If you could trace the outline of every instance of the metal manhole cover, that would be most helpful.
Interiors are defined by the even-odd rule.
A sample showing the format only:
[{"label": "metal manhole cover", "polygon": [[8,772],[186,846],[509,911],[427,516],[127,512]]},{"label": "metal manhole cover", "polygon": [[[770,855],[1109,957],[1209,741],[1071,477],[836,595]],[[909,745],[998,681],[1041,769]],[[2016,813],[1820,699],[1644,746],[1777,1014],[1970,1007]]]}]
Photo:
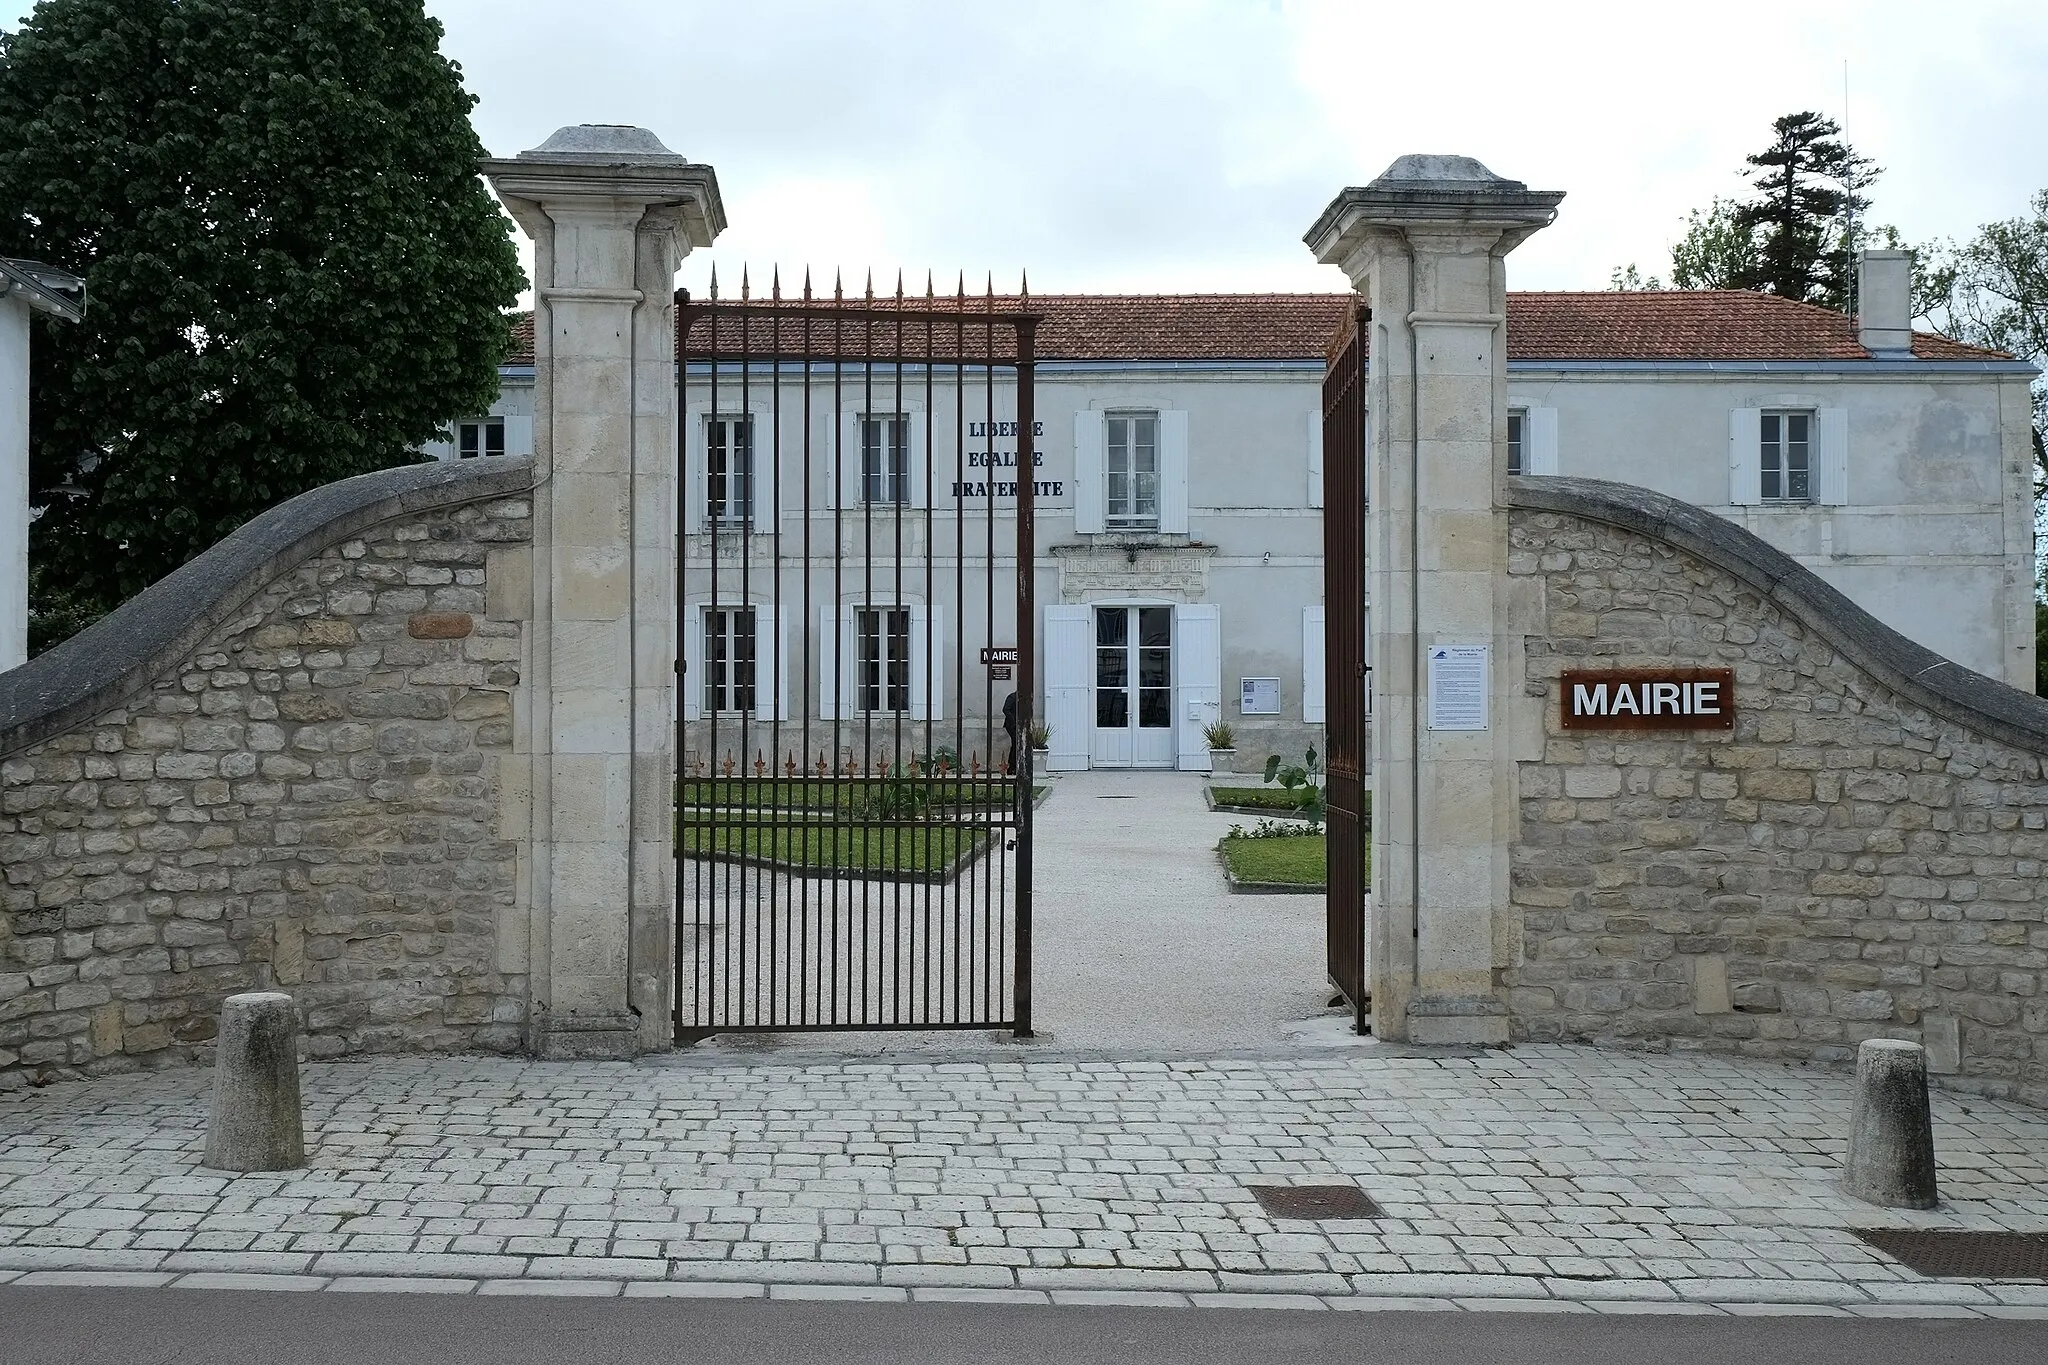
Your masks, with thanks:
[{"label": "metal manhole cover", "polygon": [[1943,1230],[1872,1230],[1852,1230],[1856,1237],[1925,1276],[1997,1279],[2048,1279],[2048,1234]]},{"label": "metal manhole cover", "polygon": [[1291,1186],[1247,1185],[1247,1189],[1270,1216],[1280,1219],[1311,1220],[1373,1219],[1385,1216],[1384,1210],[1360,1189],[1350,1185],[1313,1185]]}]

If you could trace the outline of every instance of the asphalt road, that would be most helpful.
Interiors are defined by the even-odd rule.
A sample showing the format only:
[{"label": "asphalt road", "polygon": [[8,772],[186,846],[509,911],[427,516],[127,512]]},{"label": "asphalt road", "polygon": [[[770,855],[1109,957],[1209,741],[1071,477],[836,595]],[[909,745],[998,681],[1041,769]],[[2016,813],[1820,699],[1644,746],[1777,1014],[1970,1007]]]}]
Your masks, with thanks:
[{"label": "asphalt road", "polygon": [[1472,1313],[1303,1312],[1265,1309],[1138,1309],[949,1304],[847,1305],[765,1301],[637,1300],[423,1295],[0,1287],[0,1359],[11,1365],[173,1365],[382,1365],[387,1362],[475,1365],[1103,1365],[1343,1365],[1349,1361],[1417,1365],[1518,1365],[1527,1361],[1593,1365],[1754,1365],[1759,1360],[1811,1365],[1991,1365],[2048,1360],[2048,1321],[1862,1321],[1802,1318],[1613,1317]]}]

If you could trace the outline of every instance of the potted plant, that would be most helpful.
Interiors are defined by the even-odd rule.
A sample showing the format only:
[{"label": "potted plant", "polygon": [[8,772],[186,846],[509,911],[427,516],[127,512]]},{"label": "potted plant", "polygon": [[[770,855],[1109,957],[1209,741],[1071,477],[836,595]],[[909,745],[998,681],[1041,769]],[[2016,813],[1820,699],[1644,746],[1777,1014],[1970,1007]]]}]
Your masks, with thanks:
[{"label": "potted plant", "polygon": [[1234,771],[1235,747],[1233,726],[1221,720],[1205,725],[1203,729],[1204,740],[1209,750],[1212,773],[1229,773]]},{"label": "potted plant", "polygon": [[1031,749],[1035,755],[1044,755],[1049,749],[1049,744],[1052,727],[1042,720],[1035,720],[1030,723],[1028,730],[1028,738]]}]

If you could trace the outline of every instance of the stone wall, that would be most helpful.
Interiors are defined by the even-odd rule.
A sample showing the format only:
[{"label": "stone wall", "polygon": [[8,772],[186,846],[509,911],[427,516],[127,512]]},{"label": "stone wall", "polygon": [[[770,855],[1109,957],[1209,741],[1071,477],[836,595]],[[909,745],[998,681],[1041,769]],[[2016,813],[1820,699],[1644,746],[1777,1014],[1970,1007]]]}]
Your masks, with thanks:
[{"label": "stone wall", "polygon": [[[1509,574],[1526,613],[1526,702],[1542,708],[1540,755],[1524,749],[1509,888],[1521,949],[1504,975],[1514,1037],[1703,1047],[1773,1057],[1846,1061],[1860,1039],[1882,1036],[1924,1041],[1933,1067],[1970,1087],[2048,1103],[2048,704],[1943,661],[1878,624],[1803,569],[1731,524],[1656,494],[1588,480],[1510,480]],[[1563,733],[1556,678],[1565,667],[1730,666],[1736,675],[1734,731],[1652,735]]]},{"label": "stone wall", "polygon": [[409,467],[333,485],[271,511],[87,632],[0,680],[0,1087],[195,1059],[212,1039],[220,999],[238,990],[278,987],[295,995],[312,1055],[442,1049],[513,1050],[524,1040],[523,934],[501,946],[499,924],[515,911],[518,831],[501,828],[502,760],[513,748],[531,534],[530,461],[493,461],[498,467]]}]

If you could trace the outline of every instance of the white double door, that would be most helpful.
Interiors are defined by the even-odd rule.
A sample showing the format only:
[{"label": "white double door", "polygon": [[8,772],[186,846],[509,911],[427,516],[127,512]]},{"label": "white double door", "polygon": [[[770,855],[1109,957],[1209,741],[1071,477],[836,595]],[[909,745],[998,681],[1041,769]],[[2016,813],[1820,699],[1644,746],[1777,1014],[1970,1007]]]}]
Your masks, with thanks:
[{"label": "white double door", "polygon": [[1053,729],[1047,767],[1054,771],[1104,767],[1208,769],[1208,753],[1201,728],[1221,716],[1220,619],[1215,605],[1128,602],[1048,606],[1045,610],[1043,644],[1046,718]]},{"label": "white double door", "polygon": [[1164,605],[1142,606],[1113,605],[1093,607],[1094,661],[1094,713],[1090,755],[1091,767],[1173,767],[1176,759],[1173,708],[1173,607]]}]

